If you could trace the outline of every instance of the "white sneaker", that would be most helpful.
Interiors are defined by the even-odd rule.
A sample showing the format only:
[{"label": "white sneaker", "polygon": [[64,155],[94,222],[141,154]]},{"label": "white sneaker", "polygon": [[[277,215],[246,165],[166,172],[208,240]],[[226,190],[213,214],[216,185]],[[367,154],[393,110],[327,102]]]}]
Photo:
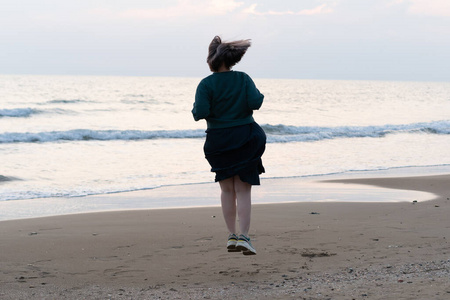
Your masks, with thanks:
[{"label": "white sneaker", "polygon": [[236,246],[235,246],[237,250],[243,251],[243,254],[246,255],[256,255],[256,251],[252,245],[250,241],[250,238],[246,236],[241,234],[237,242]]},{"label": "white sneaker", "polygon": [[229,252],[237,252],[236,247],[236,245],[238,240],[238,236],[235,234],[233,233],[229,235],[227,243],[227,248]]}]

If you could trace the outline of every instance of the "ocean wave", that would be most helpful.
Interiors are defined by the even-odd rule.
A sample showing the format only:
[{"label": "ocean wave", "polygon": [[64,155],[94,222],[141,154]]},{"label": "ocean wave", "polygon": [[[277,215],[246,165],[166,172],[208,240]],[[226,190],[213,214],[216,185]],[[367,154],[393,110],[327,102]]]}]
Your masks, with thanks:
[{"label": "ocean wave", "polygon": [[0,176],[0,182],[12,181],[19,180],[18,178],[13,177],[9,177],[1,175]]},{"label": "ocean wave", "polygon": [[151,131],[129,130],[97,130],[77,129],[75,130],[32,133],[6,133],[0,134],[0,143],[29,143],[42,142],[69,141],[83,141],[96,140],[100,141],[123,140],[141,140],[162,139],[201,138],[205,136],[205,130],[167,130]]},{"label": "ocean wave", "polygon": [[[327,139],[348,138],[362,138],[366,137],[375,138],[381,138],[389,134],[402,133],[417,134],[415,133],[432,134],[439,134],[446,135],[450,134],[450,120],[423,123],[418,123],[402,125],[360,126],[320,127],[291,126],[287,125],[272,125],[266,124],[262,126],[267,135],[268,143],[278,143],[299,142],[318,141]],[[96,140],[100,141],[123,140],[141,140],[164,139],[197,139],[206,137],[204,129],[190,130],[162,130],[152,131],[130,130],[100,130],[74,129],[76,130],[27,133],[4,133],[0,134],[0,143],[25,143],[67,141],[83,141]]]},{"label": "ocean wave", "polygon": [[0,117],[28,117],[32,115],[32,114],[39,113],[40,111],[35,109],[29,108],[15,108],[11,109],[0,109]]},{"label": "ocean wave", "polygon": [[71,115],[76,114],[76,112],[69,110],[59,108],[45,109],[45,110],[30,108],[15,108],[13,109],[0,109],[0,118],[2,117],[23,118],[27,118],[33,116],[31,115],[44,114],[50,114],[67,115]]},{"label": "ocean wave", "polygon": [[66,104],[83,103],[91,103],[95,101],[84,100],[78,99],[54,99],[56,100],[51,100],[46,102],[46,103],[51,104]]},{"label": "ocean wave", "polygon": [[318,141],[327,139],[346,138],[361,138],[365,137],[380,138],[390,134],[401,133],[410,133],[441,134],[445,135],[450,134],[450,120],[434,121],[434,122],[393,125],[365,126],[350,126],[328,127],[309,127],[299,126],[277,125],[261,125],[268,136],[268,142],[277,143],[297,142]]}]

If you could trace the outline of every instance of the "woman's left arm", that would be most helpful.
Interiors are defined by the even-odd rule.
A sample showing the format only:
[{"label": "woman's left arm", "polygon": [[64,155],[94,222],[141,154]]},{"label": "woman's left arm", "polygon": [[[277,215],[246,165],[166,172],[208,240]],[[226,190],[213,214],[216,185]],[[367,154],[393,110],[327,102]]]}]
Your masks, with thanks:
[{"label": "woman's left arm", "polygon": [[261,107],[262,103],[263,103],[264,95],[260,93],[253,81],[248,75],[247,77],[247,82],[246,86],[247,98],[249,108],[253,110],[257,110]]}]

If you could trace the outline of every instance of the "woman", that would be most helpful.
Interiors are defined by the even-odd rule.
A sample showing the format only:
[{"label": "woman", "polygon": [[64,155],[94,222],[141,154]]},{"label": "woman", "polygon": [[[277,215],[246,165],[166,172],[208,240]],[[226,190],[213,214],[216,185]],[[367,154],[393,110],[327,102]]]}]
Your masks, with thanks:
[{"label": "woman", "polygon": [[[251,44],[250,40],[242,40],[230,42],[222,42],[221,38],[217,36],[210,42],[207,63],[213,73],[201,81],[197,87],[194,106],[192,112],[195,120],[206,119],[207,127],[207,133],[204,149],[205,156],[212,168],[211,171],[216,173],[215,181],[219,182],[221,190],[221,204],[224,217],[229,234],[227,248],[229,252],[242,251],[244,255],[253,255],[257,253],[252,245],[248,234],[250,226],[251,210],[251,186],[260,184],[259,175],[264,172],[261,157],[265,150],[266,136],[263,130],[254,120],[252,116],[253,112],[261,107],[264,97],[259,91],[250,77],[246,73],[230,70],[234,65],[239,62]],[[236,226],[236,212],[239,218],[240,236],[237,235]]]}]

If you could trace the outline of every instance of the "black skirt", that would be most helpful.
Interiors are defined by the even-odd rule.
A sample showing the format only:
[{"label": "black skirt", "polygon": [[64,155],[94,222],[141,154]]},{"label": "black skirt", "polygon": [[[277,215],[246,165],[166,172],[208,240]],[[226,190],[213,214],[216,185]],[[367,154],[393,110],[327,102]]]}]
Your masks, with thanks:
[{"label": "black skirt", "polygon": [[252,185],[260,185],[260,180],[259,175],[265,172],[261,158],[265,150],[266,136],[263,130],[256,122],[253,123],[229,128],[213,129],[208,129],[204,148],[205,156],[211,166],[211,171],[216,173],[215,180],[216,182],[239,175],[241,180]]}]

